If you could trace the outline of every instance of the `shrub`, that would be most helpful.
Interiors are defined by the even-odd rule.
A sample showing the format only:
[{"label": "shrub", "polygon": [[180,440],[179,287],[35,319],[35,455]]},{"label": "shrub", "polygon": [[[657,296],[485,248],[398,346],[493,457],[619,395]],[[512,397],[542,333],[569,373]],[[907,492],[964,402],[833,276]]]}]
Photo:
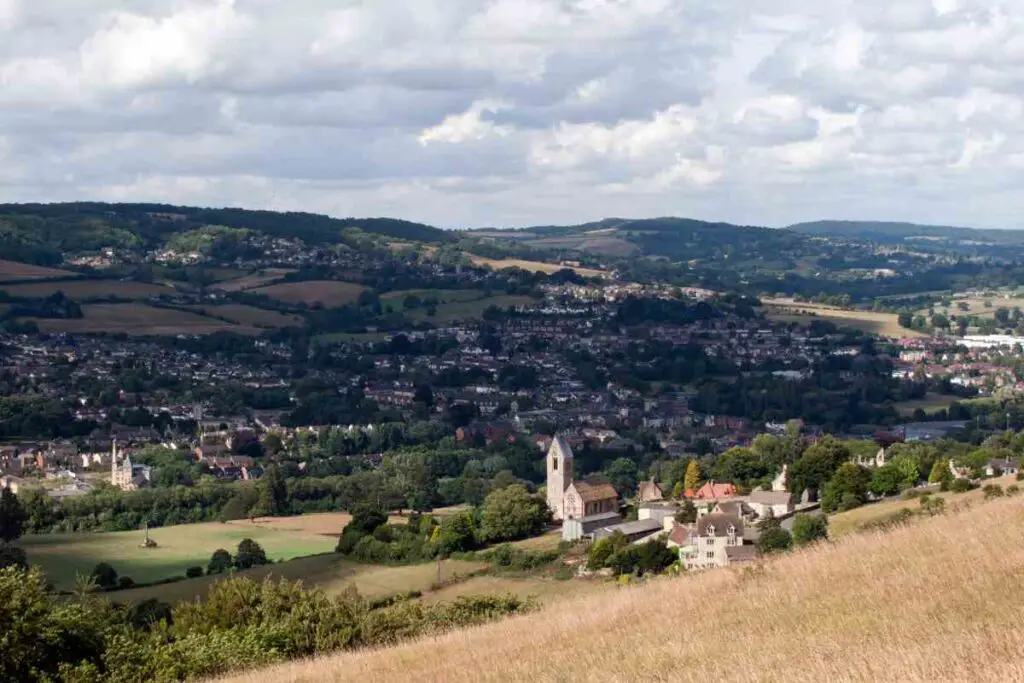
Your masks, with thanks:
[{"label": "shrub", "polygon": [[187,568],[185,574],[187,578],[197,578],[203,576],[203,571],[202,567],[198,566],[192,566]]},{"label": "shrub", "polygon": [[1024,469],[1021,469],[1016,473],[1016,477],[1015,477],[1017,481],[1024,481]]},{"label": "shrub", "polygon": [[108,563],[102,562],[97,564],[91,572],[90,576],[97,586],[102,589],[109,590],[114,589],[117,585],[118,579],[118,575],[115,569]]},{"label": "shrub", "polygon": [[967,478],[956,478],[950,485],[949,490],[953,492],[960,493],[966,492],[977,488],[977,485]]},{"label": "shrub", "polygon": [[941,514],[945,511],[945,506],[946,502],[944,498],[926,496],[921,498],[920,503],[922,513],[931,516],[935,516]]},{"label": "shrub", "polygon": [[859,529],[866,531],[882,531],[891,529],[908,523],[914,517],[914,512],[909,508],[902,508],[876,519],[865,522],[859,525]]},{"label": "shrub", "polygon": [[217,549],[212,555],[207,568],[207,575],[214,575],[222,573],[230,569],[233,565],[233,561],[229,552],[223,549]]},{"label": "shrub", "polygon": [[994,484],[989,484],[984,486],[982,490],[985,500],[989,500],[1001,497],[1005,495],[1003,488],[1001,486]]},{"label": "shrub", "polygon": [[920,489],[915,488],[913,489],[909,489],[903,492],[901,496],[902,500],[913,500],[919,498],[923,496],[929,495],[929,493]]},{"label": "shrub", "polygon": [[659,539],[636,545],[630,545],[618,551],[607,560],[607,566],[612,568],[616,575],[631,574],[643,575],[647,573],[660,573],[678,561],[678,552],[668,548],[664,541]]},{"label": "shrub", "polygon": [[791,533],[780,527],[763,530],[758,541],[758,548],[762,554],[767,554],[788,551],[793,546],[793,538]]},{"label": "shrub", "polygon": [[265,552],[259,544],[251,539],[245,538],[239,544],[234,559],[234,566],[240,569],[244,569],[267,564],[267,558]]},{"label": "shrub", "polygon": [[814,516],[800,513],[796,515],[793,521],[792,536],[794,544],[798,547],[804,546],[815,542],[819,540],[827,539],[828,535],[828,522],[826,517],[822,515],[818,515]]},{"label": "shrub", "polygon": [[1014,484],[1007,487],[1005,491],[1008,496],[1014,496],[1019,494],[1021,490],[1020,486]]},{"label": "shrub", "polygon": [[624,548],[628,544],[625,536],[620,532],[614,532],[614,533],[593,543],[588,550],[588,568],[592,570],[597,570],[608,566],[608,560],[614,555]]},{"label": "shrub", "polygon": [[117,582],[117,588],[121,590],[128,589],[135,587],[135,582],[130,577],[126,576],[120,576]]}]

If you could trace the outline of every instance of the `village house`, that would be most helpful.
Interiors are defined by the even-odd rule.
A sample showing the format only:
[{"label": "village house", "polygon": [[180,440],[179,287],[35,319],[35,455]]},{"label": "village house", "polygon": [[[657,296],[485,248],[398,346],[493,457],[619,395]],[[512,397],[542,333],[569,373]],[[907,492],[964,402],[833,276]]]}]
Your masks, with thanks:
[{"label": "village house", "polygon": [[783,517],[794,510],[793,497],[791,493],[783,491],[753,491],[747,499],[747,504],[759,518],[772,517]]},{"label": "village house", "polygon": [[1017,463],[1011,460],[1003,459],[991,459],[986,463],[985,472],[986,476],[990,477],[1008,475],[1015,475],[1019,472],[1019,467]]},{"label": "village house", "polygon": [[660,486],[656,483],[652,480],[641,483],[638,489],[637,498],[639,502],[644,503],[663,500],[664,496]]},{"label": "village house", "polygon": [[717,513],[701,517],[693,527],[677,526],[669,535],[670,545],[679,548],[681,561],[688,570],[721,567],[752,561],[758,557],[756,546],[744,544],[744,525],[741,519],[732,515]]},{"label": "village house", "polygon": [[696,491],[688,491],[684,494],[687,498],[691,498],[699,500],[715,500],[735,497],[737,494],[737,488],[731,483],[717,483],[713,480],[707,482]]}]

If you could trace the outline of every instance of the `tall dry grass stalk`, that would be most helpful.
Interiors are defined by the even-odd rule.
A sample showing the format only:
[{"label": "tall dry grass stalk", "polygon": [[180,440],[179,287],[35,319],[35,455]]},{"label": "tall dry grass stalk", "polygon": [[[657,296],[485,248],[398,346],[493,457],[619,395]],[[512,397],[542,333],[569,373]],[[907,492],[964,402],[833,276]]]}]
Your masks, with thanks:
[{"label": "tall dry grass stalk", "polygon": [[782,681],[901,681],[1024,681],[1024,499],[1003,499],[885,533],[855,534],[838,541],[766,562],[754,569],[735,568],[656,581],[643,586],[617,589],[558,604],[542,612],[386,649],[345,654],[257,671],[228,679],[239,683],[349,681],[446,681],[476,683],[483,681]]}]

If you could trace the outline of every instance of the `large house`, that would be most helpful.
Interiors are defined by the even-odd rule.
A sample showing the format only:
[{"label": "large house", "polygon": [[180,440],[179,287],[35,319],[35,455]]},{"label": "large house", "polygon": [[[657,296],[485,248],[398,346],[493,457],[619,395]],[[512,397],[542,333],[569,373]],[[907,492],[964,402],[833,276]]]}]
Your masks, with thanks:
[{"label": "large house", "polygon": [[712,480],[707,482],[696,491],[687,491],[685,495],[689,498],[693,498],[699,500],[714,500],[735,497],[737,494],[737,489],[732,483],[726,483],[716,482]]},{"label": "large house", "polygon": [[791,493],[783,491],[765,491],[759,490],[751,493],[747,501],[748,506],[760,517],[781,517],[793,511],[794,507],[793,497]]},{"label": "large house", "polygon": [[562,436],[558,435],[553,440],[547,454],[547,500],[555,520],[579,519],[611,512],[619,512],[618,494],[610,484],[590,484],[580,481],[573,481],[573,454],[571,448]]},{"label": "large house", "polygon": [[702,569],[726,566],[755,560],[757,556],[756,546],[744,544],[744,532],[743,521],[734,515],[715,513],[701,517],[693,527],[677,525],[670,534],[668,541],[670,546],[679,547],[681,560],[687,569]]}]

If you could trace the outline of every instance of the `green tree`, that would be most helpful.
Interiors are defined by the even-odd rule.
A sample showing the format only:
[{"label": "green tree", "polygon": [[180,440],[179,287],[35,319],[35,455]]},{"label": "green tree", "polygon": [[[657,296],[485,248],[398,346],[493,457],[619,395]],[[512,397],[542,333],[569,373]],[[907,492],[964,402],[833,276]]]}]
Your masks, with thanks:
[{"label": "green tree", "polygon": [[846,462],[841,465],[826,485],[821,498],[822,509],[828,513],[850,509],[862,505],[866,500],[872,473],[866,468],[851,462]]},{"label": "green tree", "polygon": [[115,569],[108,563],[102,562],[97,564],[91,572],[90,576],[97,586],[103,589],[109,590],[117,587],[118,579],[118,575]]},{"label": "green tree", "polygon": [[827,518],[823,515],[810,515],[801,513],[796,515],[793,521],[792,534],[794,544],[798,547],[806,546],[819,540],[827,539],[828,535],[828,523]]},{"label": "green tree", "polygon": [[701,475],[700,466],[696,459],[691,459],[687,465],[686,471],[684,477],[684,486],[686,491],[695,492],[700,488],[701,480]]},{"label": "green tree", "polygon": [[627,495],[635,491],[637,483],[637,475],[638,469],[636,464],[633,460],[626,458],[619,458],[612,462],[612,463],[604,473],[608,480],[620,495]]},{"label": "green tree", "polygon": [[678,523],[685,524],[697,522],[697,511],[696,507],[692,501],[686,498],[683,502],[674,518]]},{"label": "green tree", "polygon": [[270,455],[275,455],[280,452],[284,451],[284,444],[279,434],[275,432],[271,432],[263,439],[263,447],[265,452]]},{"label": "green tree", "polygon": [[28,516],[20,503],[18,498],[8,487],[4,487],[0,493],[0,540],[6,543],[10,543],[20,538],[23,532]]},{"label": "green tree", "polygon": [[805,491],[810,491],[814,496],[827,483],[842,464],[850,459],[850,452],[843,443],[830,436],[826,436],[806,449],[799,459],[798,458],[788,470],[787,483],[791,492],[799,496]]},{"label": "green tree", "polygon": [[233,560],[229,552],[224,549],[216,549],[212,555],[207,567],[207,575],[213,575],[220,574],[229,570],[234,565]]},{"label": "green tree", "polygon": [[247,569],[253,567],[267,564],[268,562],[265,552],[259,544],[251,539],[247,538],[241,541],[238,545],[234,559],[234,566],[239,569]]},{"label": "green tree", "polygon": [[551,520],[551,513],[546,501],[541,495],[531,494],[521,485],[517,484],[498,491],[491,492],[486,498],[481,509],[481,533],[484,540],[489,541],[513,540],[528,537],[540,533]]},{"label": "green tree", "polygon": [[475,535],[476,531],[472,512],[466,511],[445,517],[441,522],[437,532],[437,550],[441,555],[446,556],[456,552],[465,552],[473,549],[476,542]]},{"label": "green tree", "polygon": [[758,543],[758,549],[763,554],[769,554],[786,551],[790,550],[793,544],[793,536],[787,531],[779,527],[772,527],[762,530]]},{"label": "green tree", "polygon": [[23,549],[16,545],[8,544],[2,544],[0,547],[0,569],[8,567],[13,567],[23,569],[27,569],[29,565],[26,553]]},{"label": "green tree", "polygon": [[595,570],[606,567],[610,558],[628,545],[626,537],[621,532],[617,531],[593,543],[588,550],[588,569]]},{"label": "green tree", "polygon": [[286,482],[279,467],[272,465],[266,471],[258,484],[258,500],[248,514],[253,517],[272,516],[278,516],[288,513],[288,495]]},{"label": "green tree", "polygon": [[932,484],[942,484],[951,482],[953,477],[952,473],[949,467],[949,460],[945,458],[938,458],[935,462],[929,475],[928,481]]},{"label": "green tree", "polygon": [[900,474],[900,482],[901,488],[909,488],[915,486],[920,479],[921,474],[917,459],[908,454],[899,454],[890,461],[893,466]]},{"label": "green tree", "polygon": [[875,468],[872,472],[872,477],[869,487],[871,492],[878,496],[885,496],[894,495],[899,492],[903,479],[903,475],[896,466],[891,463]]}]

